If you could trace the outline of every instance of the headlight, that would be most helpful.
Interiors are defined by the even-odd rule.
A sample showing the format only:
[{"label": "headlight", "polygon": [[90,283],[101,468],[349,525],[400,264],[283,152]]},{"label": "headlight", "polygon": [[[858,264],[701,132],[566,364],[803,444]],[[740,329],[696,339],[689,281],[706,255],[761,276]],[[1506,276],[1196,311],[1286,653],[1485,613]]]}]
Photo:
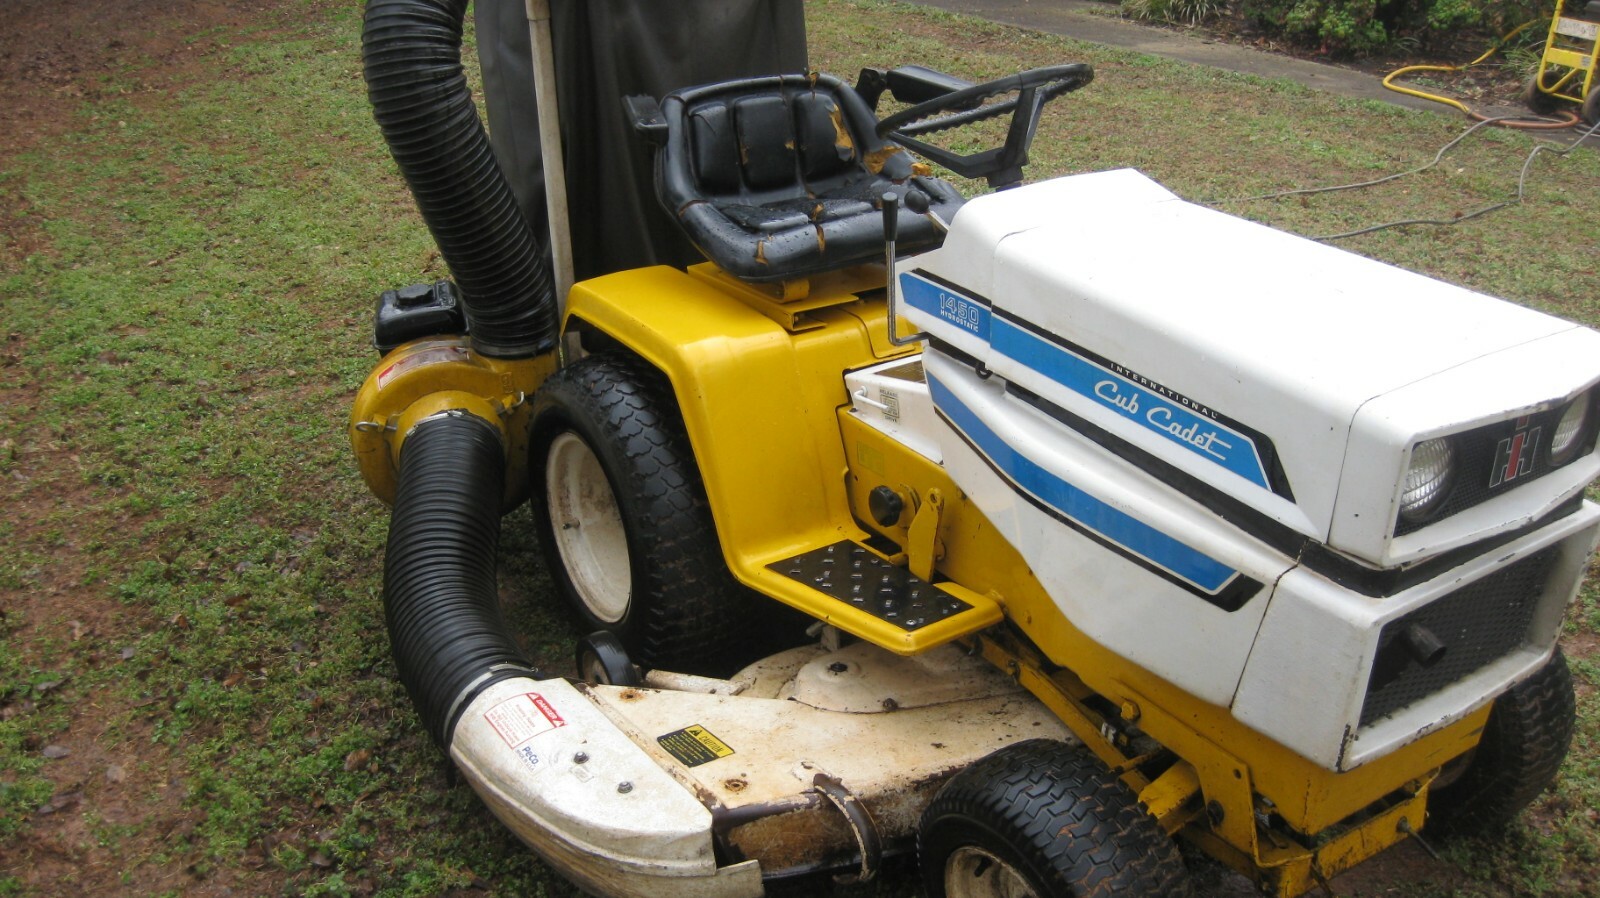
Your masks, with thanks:
[{"label": "headlight", "polygon": [[1456,465],[1456,454],[1454,446],[1448,439],[1436,438],[1420,442],[1412,447],[1409,466],[1405,475],[1399,510],[1401,518],[1412,523],[1423,521],[1439,510],[1448,494]]},{"label": "headlight", "polygon": [[1583,445],[1589,422],[1591,405],[1590,395],[1585,393],[1572,401],[1563,412],[1556,426],[1550,445],[1550,463],[1554,466],[1562,465],[1572,460]]}]

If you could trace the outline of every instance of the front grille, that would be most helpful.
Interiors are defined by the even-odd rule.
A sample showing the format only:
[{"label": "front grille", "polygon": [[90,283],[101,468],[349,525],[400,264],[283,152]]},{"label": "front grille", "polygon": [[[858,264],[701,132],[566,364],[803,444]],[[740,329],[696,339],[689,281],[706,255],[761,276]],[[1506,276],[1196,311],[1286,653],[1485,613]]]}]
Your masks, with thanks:
[{"label": "front grille", "polygon": [[[1550,460],[1549,444],[1566,405],[1558,404],[1555,408],[1536,414],[1474,429],[1452,438],[1458,455],[1456,474],[1448,496],[1437,513],[1420,523],[1397,518],[1395,536],[1404,535],[1487,501],[1507,491],[1538,479],[1553,470]],[[1596,429],[1592,425],[1584,436],[1585,447],[1580,454],[1593,450]],[[1598,391],[1589,401],[1594,402],[1600,395]]]},{"label": "front grille", "polygon": [[[1437,692],[1513,651],[1526,639],[1545,584],[1558,554],[1553,545],[1386,624],[1381,633],[1359,725],[1364,726]],[[1417,628],[1438,638],[1445,648],[1431,664],[1418,662]]]}]

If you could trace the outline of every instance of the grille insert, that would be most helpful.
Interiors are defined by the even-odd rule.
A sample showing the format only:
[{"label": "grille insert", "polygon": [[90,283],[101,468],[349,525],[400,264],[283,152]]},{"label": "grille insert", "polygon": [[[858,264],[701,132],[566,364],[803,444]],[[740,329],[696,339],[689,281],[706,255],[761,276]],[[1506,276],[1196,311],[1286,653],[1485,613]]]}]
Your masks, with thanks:
[{"label": "grille insert", "polygon": [[[1509,654],[1525,641],[1544,587],[1558,554],[1554,545],[1419,608],[1385,625],[1379,636],[1378,648],[1359,724],[1363,727],[1433,694]],[[1427,654],[1415,645],[1417,628],[1438,638],[1446,649],[1430,664],[1419,663],[1418,656]]]}]

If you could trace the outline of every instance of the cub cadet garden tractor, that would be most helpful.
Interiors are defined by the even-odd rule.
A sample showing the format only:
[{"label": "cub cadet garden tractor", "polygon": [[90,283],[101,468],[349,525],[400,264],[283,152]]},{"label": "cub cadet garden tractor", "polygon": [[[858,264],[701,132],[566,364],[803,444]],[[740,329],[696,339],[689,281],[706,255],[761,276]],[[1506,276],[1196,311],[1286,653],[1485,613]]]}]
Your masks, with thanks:
[{"label": "cub cadet garden tractor", "polygon": [[[465,0],[369,0],[363,52],[375,114],[456,281],[386,293],[375,325],[382,358],[357,397],[349,431],[365,480],[394,509],[384,569],[384,603],[397,666],[425,725],[493,811],[548,862],[588,890],[611,896],[760,896],[767,880],[828,869],[870,879],[888,853],[915,851],[931,896],[1185,895],[1191,891],[1173,837],[1185,839],[1281,896],[1295,895],[1417,833],[1482,830],[1507,821],[1550,782],[1568,748],[1575,699],[1555,635],[1600,535],[1600,509],[1582,497],[1600,471],[1600,335],[1579,326],[1191,204],[1134,171],[1097,172],[1017,187],[1043,105],[1091,81],[1086,65],[1058,65],[974,86],[921,67],[865,72],[855,86],[806,70],[799,0],[480,3],[477,31],[495,140],[479,124],[459,60]],[[529,499],[553,577],[585,628],[581,682],[532,670],[500,611],[495,562],[501,514]],[[1001,189],[967,201],[911,153]],[[992,149],[958,153],[942,133],[966,125],[995,138]],[[884,93],[903,105],[878,119]]]}]

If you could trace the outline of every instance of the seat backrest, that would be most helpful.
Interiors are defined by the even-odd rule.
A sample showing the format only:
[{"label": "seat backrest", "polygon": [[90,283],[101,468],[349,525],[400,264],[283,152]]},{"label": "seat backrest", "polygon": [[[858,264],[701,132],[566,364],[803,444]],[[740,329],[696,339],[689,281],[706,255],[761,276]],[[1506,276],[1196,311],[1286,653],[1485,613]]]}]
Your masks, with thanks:
[{"label": "seat backrest", "polygon": [[852,169],[856,165],[855,135],[849,132],[836,99],[824,93],[809,91],[797,94],[767,93],[731,97],[721,96],[706,98],[686,107],[691,172],[700,193],[709,198],[735,198],[752,204],[801,196],[812,189],[812,185]]},{"label": "seat backrest", "polygon": [[[734,275],[757,281],[786,280],[882,257],[881,194],[914,178],[911,156],[876,137],[873,113],[854,91],[828,75],[806,74],[726,82],[674,92],[659,105],[667,134],[658,158],[657,191],[663,205],[707,257]],[[914,180],[949,215],[961,199],[951,186],[928,177]],[[908,248],[937,241],[938,233],[918,215],[899,235]]]}]

